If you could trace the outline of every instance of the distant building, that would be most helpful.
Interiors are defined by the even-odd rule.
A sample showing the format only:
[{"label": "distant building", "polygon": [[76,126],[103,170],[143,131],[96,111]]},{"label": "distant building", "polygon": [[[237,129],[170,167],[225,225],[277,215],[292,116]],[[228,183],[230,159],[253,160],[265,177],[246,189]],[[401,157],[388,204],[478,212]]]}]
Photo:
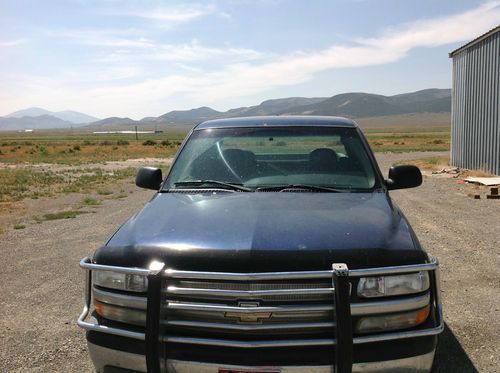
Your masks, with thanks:
[{"label": "distant building", "polygon": [[450,53],[449,57],[453,59],[452,107],[451,145],[451,164],[456,167],[486,171],[500,176],[500,25]]},{"label": "distant building", "polygon": [[127,130],[123,130],[121,131],[94,131],[91,133],[96,134],[153,134],[157,132],[153,131],[139,131]]}]

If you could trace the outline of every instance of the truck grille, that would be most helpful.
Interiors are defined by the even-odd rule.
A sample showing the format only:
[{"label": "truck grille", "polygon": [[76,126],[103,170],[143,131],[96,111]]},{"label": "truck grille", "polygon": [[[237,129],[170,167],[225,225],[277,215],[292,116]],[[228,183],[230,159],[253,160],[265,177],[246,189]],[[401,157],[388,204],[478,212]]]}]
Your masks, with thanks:
[{"label": "truck grille", "polygon": [[[334,270],[257,273],[220,273],[184,271],[156,267],[148,269],[111,266],[91,263],[90,259],[85,258],[79,263],[87,272],[84,308],[77,321],[78,325],[87,330],[145,341],[150,345],[163,341],[169,356],[190,360],[195,352],[210,360],[213,355],[222,351],[230,351],[236,362],[241,364],[246,357],[251,365],[255,363],[255,355],[242,353],[248,349],[254,349],[258,356],[268,356],[259,360],[264,364],[274,363],[278,349],[285,362],[296,357],[300,360],[306,350],[308,356],[317,356],[312,360],[316,363],[325,356],[332,360],[331,346],[336,344],[335,350],[342,344],[342,337],[337,339],[336,326],[342,324],[341,320],[335,320],[335,313],[342,314],[342,309],[349,303],[353,326],[360,319],[389,314],[398,315],[421,310],[432,305],[436,322],[429,318],[426,323],[410,329],[355,335],[352,339],[353,345],[359,345],[401,339],[431,336],[441,333],[444,327],[438,286],[439,282],[438,262],[434,259],[427,263],[400,266],[349,270],[348,275],[352,285],[356,284],[357,278],[367,276],[392,275],[422,271],[432,272],[434,277],[433,287],[417,293],[377,299],[359,299],[346,293],[335,310],[334,299],[339,297],[332,287],[333,281],[339,281],[338,264],[331,265]],[[131,293],[104,287],[92,283],[92,271],[106,271],[150,277],[147,293]],[[98,306],[102,313],[93,323],[86,320],[92,310],[92,299],[94,303],[94,316]],[[159,352],[153,348],[148,350],[154,353]],[[163,327],[158,330],[158,321]]]},{"label": "truck grille", "polygon": [[166,327],[169,341],[179,341],[179,337],[196,339],[206,337],[246,341],[264,341],[278,338],[289,342],[291,338],[303,338],[313,340],[332,338],[334,334],[333,290],[331,278],[300,279],[288,278],[284,272],[280,279],[266,280],[264,274],[262,281],[257,274],[242,275],[236,280],[192,278],[194,273],[190,272],[191,278],[171,278],[166,280],[165,291],[165,300],[166,310],[163,323]]}]

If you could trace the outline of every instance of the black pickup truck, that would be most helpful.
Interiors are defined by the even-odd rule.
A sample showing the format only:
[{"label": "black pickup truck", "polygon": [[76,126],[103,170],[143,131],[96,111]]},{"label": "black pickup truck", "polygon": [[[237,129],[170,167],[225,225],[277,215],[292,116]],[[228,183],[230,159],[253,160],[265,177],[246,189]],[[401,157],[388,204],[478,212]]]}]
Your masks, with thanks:
[{"label": "black pickup truck", "polygon": [[137,174],[136,185],[157,191],[142,210],[125,222],[91,259],[83,258],[79,265],[87,271],[84,309],[77,324],[86,330],[89,353],[98,372],[214,372],[218,373],[353,372],[429,372],[433,364],[438,335],[444,328],[439,291],[438,261],[426,254],[405,217],[390,198],[389,190],[416,187],[423,181],[420,172],[415,166],[398,166],[391,168],[387,179],[383,178],[367,142],[356,123],[343,117],[277,116],[214,120],[201,123],[192,130],[180,148],[166,179],[157,168],[141,168]]}]

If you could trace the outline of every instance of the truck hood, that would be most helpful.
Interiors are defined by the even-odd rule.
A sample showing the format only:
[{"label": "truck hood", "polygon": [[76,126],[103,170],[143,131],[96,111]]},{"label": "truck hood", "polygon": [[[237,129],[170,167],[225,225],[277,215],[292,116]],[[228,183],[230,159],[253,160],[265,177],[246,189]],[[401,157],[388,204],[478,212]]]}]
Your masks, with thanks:
[{"label": "truck hood", "polygon": [[164,261],[170,268],[190,270],[247,272],[330,269],[333,262],[347,263],[351,268],[419,263],[427,259],[405,218],[392,203],[388,195],[382,192],[364,193],[262,192],[251,193],[211,192],[194,194],[190,192],[160,193],[155,195],[140,212],[127,221],[104,246],[95,253],[94,262],[105,264],[145,267],[153,260]]}]

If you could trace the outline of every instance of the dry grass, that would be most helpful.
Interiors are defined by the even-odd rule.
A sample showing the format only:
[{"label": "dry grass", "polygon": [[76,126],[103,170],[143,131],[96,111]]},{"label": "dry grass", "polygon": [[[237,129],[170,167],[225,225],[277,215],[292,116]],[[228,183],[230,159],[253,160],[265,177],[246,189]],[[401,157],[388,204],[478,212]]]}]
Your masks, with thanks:
[{"label": "dry grass", "polygon": [[386,116],[359,118],[355,118],[355,120],[365,132],[368,131],[415,132],[435,131],[449,131],[451,126],[451,113],[420,113],[418,114],[406,114]]},{"label": "dry grass", "polygon": [[76,218],[77,215],[89,213],[88,211],[70,210],[66,211],[60,211],[62,212],[44,214],[41,218],[37,218],[36,221],[52,220],[67,219]]},{"label": "dry grass", "polygon": [[99,168],[94,168],[79,170],[69,170],[58,172],[46,170],[40,171],[31,167],[23,167],[21,168],[14,168],[0,169],[0,202],[18,201],[27,198],[31,198],[35,199],[45,196],[51,196],[57,193],[88,193],[96,191],[99,194],[104,195],[109,194],[112,184],[119,180],[130,179],[137,173],[135,167],[130,167],[109,172]]},{"label": "dry grass", "polygon": [[496,176],[485,171],[477,170],[461,170],[461,175],[463,178],[470,177],[491,177]]},{"label": "dry grass", "polygon": [[[18,201],[27,197],[32,198],[51,196],[55,193],[95,193],[105,196],[113,193],[111,185],[118,180],[131,179],[136,174],[136,169],[131,167],[110,172],[95,166],[94,164],[107,161],[143,158],[168,158],[175,154],[185,134],[179,131],[170,133],[166,132],[157,134],[140,135],[137,141],[133,135],[98,135],[86,133],[75,134],[68,132],[48,132],[32,134],[0,134],[0,164],[8,165],[23,164],[23,167],[0,167],[0,202]],[[400,119],[375,118],[370,123],[379,122],[394,125],[396,129],[377,126],[376,130],[366,129],[367,139],[375,152],[441,151],[450,149],[450,131],[442,126],[433,127],[425,126],[415,129],[399,124]],[[42,163],[80,165],[95,163],[86,170],[85,165],[76,170],[57,171],[52,167],[35,167],[29,165]],[[408,123],[408,118],[404,118],[403,122]]]},{"label": "dry grass", "polygon": [[83,204],[89,206],[98,206],[102,205],[102,202],[93,197],[92,197],[88,196],[90,197],[85,197],[83,201]]},{"label": "dry grass", "polygon": [[419,159],[398,162],[398,164],[411,164],[416,166],[423,170],[434,171],[449,167],[449,157],[445,156],[441,157],[434,156],[432,157],[427,157]]},{"label": "dry grass", "polygon": [[[450,167],[450,160],[449,156],[444,156],[440,157],[428,157],[417,159],[399,162],[398,164],[410,164],[414,165],[418,167],[422,170],[429,171],[439,171]],[[473,177],[489,177],[494,176],[487,172],[479,170],[474,170],[460,169],[459,172],[460,178]]]},{"label": "dry grass", "polygon": [[129,135],[98,135],[88,134],[64,135],[42,134],[29,137],[23,134],[15,135],[0,135],[0,162],[7,163],[18,163],[22,162],[37,163],[82,164],[124,160],[134,158],[169,158],[175,153],[183,138],[183,135],[170,135],[162,133],[160,134],[151,134],[137,140]]},{"label": "dry grass", "polygon": [[[68,193],[77,192],[86,193],[98,191],[99,196],[112,193],[110,185],[117,180],[132,178],[136,172],[135,168],[130,168],[109,172],[94,166],[88,169],[82,169],[75,171],[55,171],[49,167],[43,170],[28,164],[52,164],[56,163],[76,165],[109,161],[143,158],[168,158],[174,155],[185,134],[180,132],[143,135],[137,140],[132,135],[98,135],[86,133],[74,134],[66,132],[30,134],[0,134],[0,164],[24,164],[24,167],[10,168],[0,168],[0,202],[21,200],[26,197],[37,198],[61,192]],[[417,130],[411,131],[409,127],[400,125],[397,130],[378,127],[376,131],[366,130],[366,137],[375,152],[439,151],[449,150],[450,140],[449,131],[440,127],[432,128],[425,126],[426,131]],[[392,117],[391,125],[397,124]]]},{"label": "dry grass", "polygon": [[64,182],[64,178],[62,176],[49,172],[41,172],[30,169],[0,169],[0,202],[21,200],[27,196],[31,196],[35,198],[42,196],[51,194],[54,186]]},{"label": "dry grass", "polygon": [[389,132],[369,132],[365,134],[374,152],[401,152],[424,151],[445,151],[450,149],[450,133],[447,131],[440,131],[436,132],[417,132],[413,133]]}]

